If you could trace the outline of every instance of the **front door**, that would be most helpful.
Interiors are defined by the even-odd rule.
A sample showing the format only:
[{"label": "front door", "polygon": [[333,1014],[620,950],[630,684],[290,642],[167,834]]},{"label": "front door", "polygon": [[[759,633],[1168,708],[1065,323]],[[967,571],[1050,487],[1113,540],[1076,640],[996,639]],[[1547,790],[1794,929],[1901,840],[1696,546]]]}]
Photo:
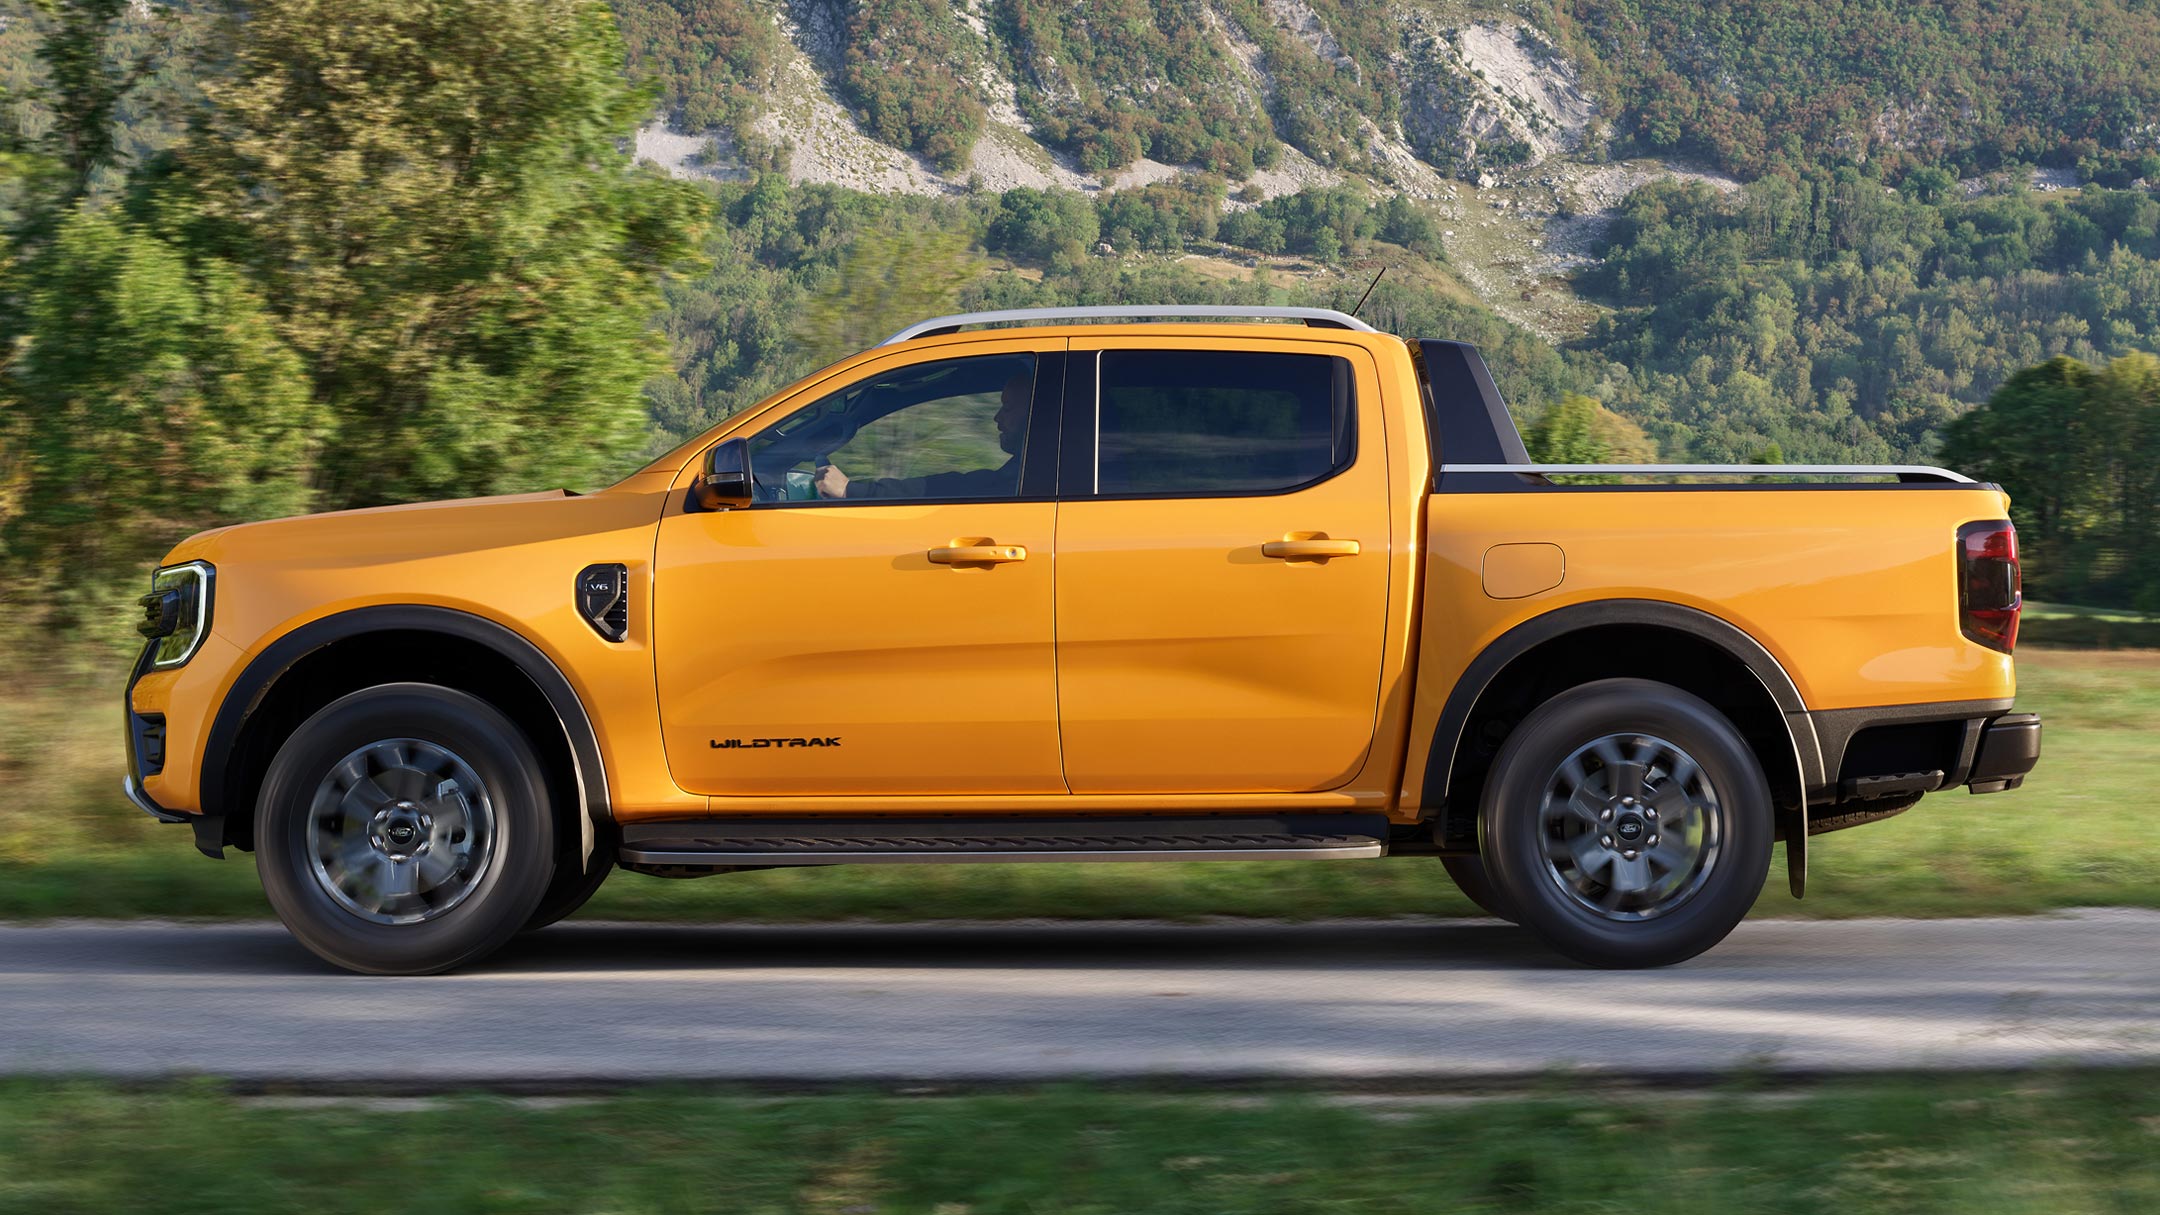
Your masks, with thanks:
[{"label": "front door", "polygon": [[673,510],[660,525],[655,562],[655,653],[662,729],[672,774],[683,789],[708,795],[1031,794],[1067,792],[1060,767],[1053,646],[1054,422],[1063,355],[1042,339],[970,344],[968,357],[933,359],[906,350],[855,374],[838,390],[815,389],[749,438],[757,504],[728,511]]},{"label": "front door", "polygon": [[1073,793],[1296,792],[1337,789],[1358,774],[1370,747],[1378,704],[1389,578],[1389,493],[1373,361],[1359,345],[1296,339],[1132,339],[1073,341],[1066,384],[1066,445],[1057,533],[1058,674],[1066,777]]}]

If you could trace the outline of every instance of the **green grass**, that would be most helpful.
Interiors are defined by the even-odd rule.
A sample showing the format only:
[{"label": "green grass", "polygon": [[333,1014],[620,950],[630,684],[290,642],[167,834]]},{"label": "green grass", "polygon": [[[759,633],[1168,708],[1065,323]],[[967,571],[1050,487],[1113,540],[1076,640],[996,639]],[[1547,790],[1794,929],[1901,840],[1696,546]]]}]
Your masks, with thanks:
[{"label": "green grass", "polygon": [[2026,600],[2021,611],[2021,620],[2088,619],[2127,622],[2160,623],[2160,613],[2141,612],[2131,609],[2112,608],[2038,602]]},{"label": "green grass", "polygon": [[1219,1098],[1056,1089],[996,1096],[933,1098],[834,1096],[771,1099],[658,1092],[548,1108],[488,1097],[449,1098],[402,1110],[364,1101],[296,1109],[249,1104],[207,1086],[131,1093],[93,1086],[0,1085],[0,1209],[59,1215],[142,1209],[249,1215],[259,1212],[708,1212],[858,1215],[1175,1215],[1208,1212],[1620,1212],[1814,1215],[2127,1215],[2160,1210],[2160,1074],[2129,1072],[1841,1083],[1795,1094],[1623,1095],[1589,1093],[1457,1103],[1348,1103],[1306,1096]]},{"label": "green grass", "polygon": [[[1812,840],[1809,897],[1797,903],[1784,893],[1782,858],[1755,914],[1812,916],[1993,914],[2092,905],[2160,906],[2160,833],[2145,827],[2153,812],[2144,783],[2160,753],[2160,653],[2027,651],[2019,655],[2020,707],[2041,711],[2047,721],[2044,759],[2025,789],[1977,798],[1959,791],[1935,795],[1901,818]],[[959,918],[1347,917],[1475,914],[1432,859],[1398,858],[1372,863],[855,867],[771,872],[669,881],[617,874],[582,915],[589,918],[758,921]],[[154,824],[120,798],[117,695],[73,686],[24,689],[19,684],[0,711],[0,917],[123,916],[255,917],[268,914],[248,855],[213,863],[194,854],[185,829]]]}]

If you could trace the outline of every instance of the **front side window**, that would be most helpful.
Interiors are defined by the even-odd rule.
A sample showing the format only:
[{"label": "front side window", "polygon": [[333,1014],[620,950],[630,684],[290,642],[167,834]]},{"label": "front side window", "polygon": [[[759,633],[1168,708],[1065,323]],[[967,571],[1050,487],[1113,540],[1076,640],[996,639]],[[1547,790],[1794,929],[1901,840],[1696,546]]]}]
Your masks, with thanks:
[{"label": "front side window", "polygon": [[1353,453],[1351,373],[1347,359],[1324,355],[1227,351],[1115,350],[1102,353],[1099,372],[1096,493],[1106,495],[1270,494],[1318,481],[1349,465]]},{"label": "front side window", "polygon": [[943,360],[903,367],[856,382],[795,413],[750,441],[751,463],[759,501],[922,500],[1013,497],[1018,494],[1036,378],[1036,355],[1018,353]]}]

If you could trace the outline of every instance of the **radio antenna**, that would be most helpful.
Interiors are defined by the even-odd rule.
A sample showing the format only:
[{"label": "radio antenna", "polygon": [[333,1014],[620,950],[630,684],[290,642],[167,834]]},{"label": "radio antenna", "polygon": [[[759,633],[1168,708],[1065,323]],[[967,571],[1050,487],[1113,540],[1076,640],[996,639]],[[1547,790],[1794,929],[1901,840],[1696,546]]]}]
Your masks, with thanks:
[{"label": "radio antenna", "polygon": [[1353,317],[1357,316],[1363,305],[1386,272],[1388,266],[1383,264],[1356,304],[1350,312]]}]

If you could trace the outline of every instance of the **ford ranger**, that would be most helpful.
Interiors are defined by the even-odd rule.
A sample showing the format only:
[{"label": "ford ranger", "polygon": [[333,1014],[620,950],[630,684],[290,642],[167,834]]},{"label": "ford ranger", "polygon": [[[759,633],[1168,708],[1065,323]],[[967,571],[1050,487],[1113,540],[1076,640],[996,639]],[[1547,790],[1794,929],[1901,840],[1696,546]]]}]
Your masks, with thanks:
[{"label": "ford ranger", "polygon": [[154,574],[139,629],[149,640],[125,688],[128,799],[159,820],[190,824],[201,851],[253,850],[269,903],[306,948],[355,972],[411,974],[453,969],[577,908],[614,868],[670,878],[834,864],[1431,857],[1486,909],[1593,966],[1655,966],[1690,958],[1726,937],[1760,894],[1780,838],[1793,894],[1802,892],[1810,837],[1898,814],[1931,792],[2014,788],[2038,759],[2039,720],[2011,710],[2021,583],[2002,491],[1927,467],[1533,465],[1476,350],[1459,342],[1399,339],[1327,309],[1041,309],[935,318],[812,375],[608,487],[359,510],[220,528],[181,542]]}]

